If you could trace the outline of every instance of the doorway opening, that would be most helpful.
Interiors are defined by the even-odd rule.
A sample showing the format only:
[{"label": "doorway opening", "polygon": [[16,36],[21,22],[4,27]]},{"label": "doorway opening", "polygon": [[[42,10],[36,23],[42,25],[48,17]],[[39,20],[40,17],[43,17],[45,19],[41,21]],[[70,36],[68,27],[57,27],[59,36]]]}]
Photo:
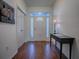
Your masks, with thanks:
[{"label": "doorway opening", "polygon": [[49,13],[47,12],[35,12],[31,13],[31,21],[30,26],[31,24],[30,28],[31,30],[30,31],[31,39],[33,40],[37,40],[41,41],[42,40],[47,40],[45,39],[49,38]]}]

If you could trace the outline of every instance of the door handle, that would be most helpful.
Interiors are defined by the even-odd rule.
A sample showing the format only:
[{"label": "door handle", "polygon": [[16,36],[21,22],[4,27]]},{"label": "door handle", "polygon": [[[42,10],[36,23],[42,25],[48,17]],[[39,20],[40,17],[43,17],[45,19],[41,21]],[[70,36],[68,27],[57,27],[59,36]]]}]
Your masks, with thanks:
[{"label": "door handle", "polygon": [[36,30],[35,26],[34,29],[35,30]]},{"label": "door handle", "polygon": [[25,30],[21,30],[21,32],[23,31]]}]

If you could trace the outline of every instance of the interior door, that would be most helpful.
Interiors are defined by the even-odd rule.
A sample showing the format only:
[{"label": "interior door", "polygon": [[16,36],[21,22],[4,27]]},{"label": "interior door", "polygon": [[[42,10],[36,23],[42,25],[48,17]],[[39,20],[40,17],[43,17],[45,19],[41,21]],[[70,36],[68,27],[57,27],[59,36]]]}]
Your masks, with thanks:
[{"label": "interior door", "polygon": [[44,16],[34,16],[34,39],[37,40],[41,41],[46,39],[46,17]]},{"label": "interior door", "polygon": [[17,32],[17,36],[18,48],[24,43],[24,15],[17,7],[17,17],[16,24]]}]

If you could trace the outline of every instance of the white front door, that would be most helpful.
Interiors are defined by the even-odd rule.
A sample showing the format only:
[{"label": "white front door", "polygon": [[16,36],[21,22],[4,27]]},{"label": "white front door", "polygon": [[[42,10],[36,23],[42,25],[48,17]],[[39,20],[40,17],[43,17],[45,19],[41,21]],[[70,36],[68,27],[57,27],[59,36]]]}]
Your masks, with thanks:
[{"label": "white front door", "polygon": [[46,17],[44,16],[35,16],[33,17],[34,23],[34,40],[36,40],[41,41],[46,39]]},{"label": "white front door", "polygon": [[17,7],[17,17],[16,24],[17,32],[17,36],[18,48],[24,43],[24,15]]}]

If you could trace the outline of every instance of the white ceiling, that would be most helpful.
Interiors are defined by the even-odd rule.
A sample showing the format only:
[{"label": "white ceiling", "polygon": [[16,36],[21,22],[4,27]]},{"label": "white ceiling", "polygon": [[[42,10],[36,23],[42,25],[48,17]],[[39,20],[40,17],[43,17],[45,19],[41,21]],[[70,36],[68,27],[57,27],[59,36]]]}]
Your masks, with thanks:
[{"label": "white ceiling", "polygon": [[46,7],[49,6],[47,7],[54,5],[52,4],[56,1],[54,0],[25,0],[26,4],[29,6],[35,7],[33,6],[40,7]]}]

